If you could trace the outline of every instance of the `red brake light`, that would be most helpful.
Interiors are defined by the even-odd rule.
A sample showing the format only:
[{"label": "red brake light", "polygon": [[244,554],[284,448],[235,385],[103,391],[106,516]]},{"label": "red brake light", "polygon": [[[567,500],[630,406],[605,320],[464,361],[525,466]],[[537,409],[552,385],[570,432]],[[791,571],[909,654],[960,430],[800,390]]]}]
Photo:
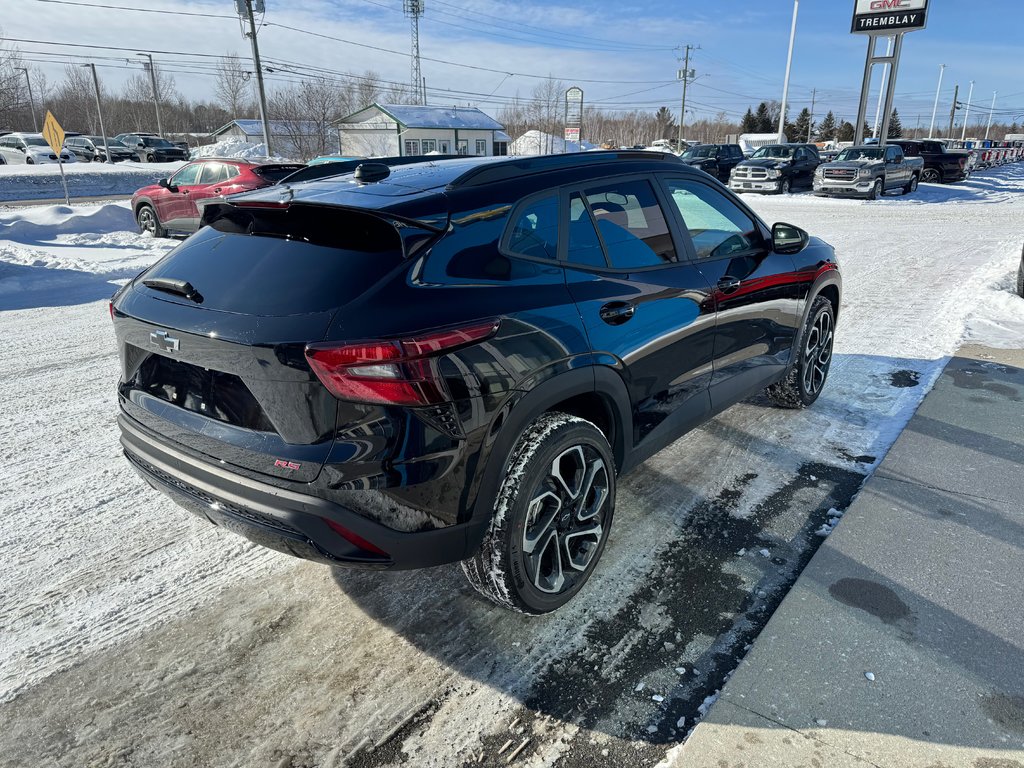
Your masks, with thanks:
[{"label": "red brake light", "polygon": [[400,405],[428,405],[446,402],[449,398],[436,366],[438,356],[491,337],[497,332],[499,325],[497,319],[482,322],[399,340],[372,341],[341,345],[327,344],[308,345],[305,353],[312,370],[334,396],[343,400]]},{"label": "red brake light", "polygon": [[109,311],[111,319],[112,321],[114,318],[114,303],[112,299],[108,302],[109,307]]}]

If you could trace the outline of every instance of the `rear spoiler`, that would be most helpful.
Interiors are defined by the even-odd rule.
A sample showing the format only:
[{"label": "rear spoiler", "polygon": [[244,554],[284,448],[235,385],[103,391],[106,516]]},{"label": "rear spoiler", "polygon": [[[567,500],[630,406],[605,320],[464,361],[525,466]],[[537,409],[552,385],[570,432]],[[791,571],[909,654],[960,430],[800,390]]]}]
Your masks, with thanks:
[{"label": "rear spoiler", "polygon": [[[401,239],[404,258],[412,257],[447,228],[448,214],[427,220],[410,218],[383,211],[351,206],[293,201],[287,198],[282,200],[247,200],[229,201],[216,198],[202,207],[200,227],[210,226],[225,233],[290,238],[335,248],[341,245],[336,238],[350,233],[372,238],[374,226],[366,219],[391,227]],[[364,227],[342,226],[342,221],[346,217],[353,226],[360,218],[364,219]],[[330,225],[321,228],[316,225],[322,222]]]}]

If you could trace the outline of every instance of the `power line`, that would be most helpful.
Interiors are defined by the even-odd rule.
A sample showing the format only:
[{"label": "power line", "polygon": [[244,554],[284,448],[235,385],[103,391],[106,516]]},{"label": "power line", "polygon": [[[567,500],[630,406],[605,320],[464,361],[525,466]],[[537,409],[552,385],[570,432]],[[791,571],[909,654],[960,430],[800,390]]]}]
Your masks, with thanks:
[{"label": "power line", "polygon": [[234,19],[237,18],[229,15],[202,13],[200,12],[189,12],[173,10],[150,9],[134,7],[78,2],[71,0],[37,0],[37,2],[100,9],[107,9],[171,15],[180,16],[187,16],[211,18]]}]

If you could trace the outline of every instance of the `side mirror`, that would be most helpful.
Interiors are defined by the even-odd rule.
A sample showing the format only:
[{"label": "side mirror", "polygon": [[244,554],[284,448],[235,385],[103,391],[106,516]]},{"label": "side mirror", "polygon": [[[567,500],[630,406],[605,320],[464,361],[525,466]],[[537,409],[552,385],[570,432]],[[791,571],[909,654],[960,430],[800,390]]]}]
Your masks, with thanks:
[{"label": "side mirror", "polygon": [[169,178],[162,178],[157,182],[158,186],[169,189],[170,187]]},{"label": "side mirror", "polygon": [[809,242],[809,236],[807,232],[793,225],[784,223],[775,223],[772,228],[772,247],[775,252],[781,254],[796,254],[803,250]]}]

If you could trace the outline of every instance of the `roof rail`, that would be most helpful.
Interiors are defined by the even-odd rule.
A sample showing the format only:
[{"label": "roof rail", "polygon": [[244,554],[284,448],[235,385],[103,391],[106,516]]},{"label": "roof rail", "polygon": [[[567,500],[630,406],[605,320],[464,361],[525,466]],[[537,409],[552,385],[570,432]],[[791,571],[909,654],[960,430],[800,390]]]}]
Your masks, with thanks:
[{"label": "roof rail", "polygon": [[681,163],[679,157],[670,153],[633,150],[610,150],[516,158],[506,162],[484,165],[469,170],[450,183],[448,189],[479,186],[526,175],[565,168],[599,165],[631,160],[674,162]]}]

